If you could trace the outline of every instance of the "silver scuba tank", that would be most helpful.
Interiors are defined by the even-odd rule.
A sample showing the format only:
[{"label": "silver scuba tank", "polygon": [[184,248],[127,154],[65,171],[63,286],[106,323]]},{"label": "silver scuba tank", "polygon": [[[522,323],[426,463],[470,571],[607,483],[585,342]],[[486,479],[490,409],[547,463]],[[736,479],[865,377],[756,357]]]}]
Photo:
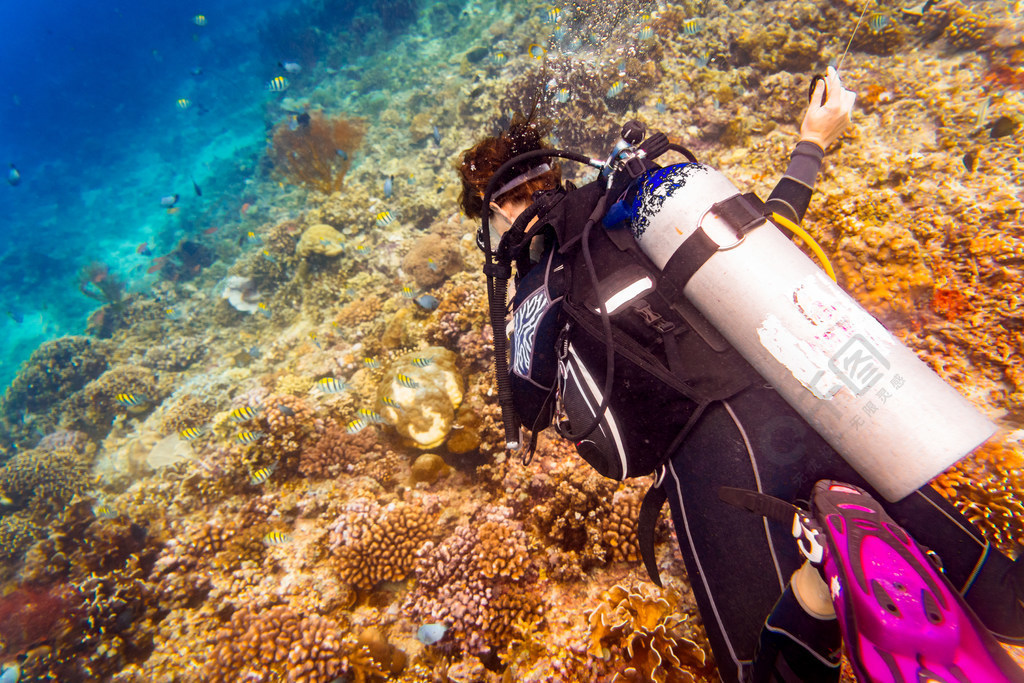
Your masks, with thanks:
[{"label": "silver scuba tank", "polygon": [[818,433],[878,491],[891,502],[906,497],[992,436],[996,427],[830,279],[769,220],[740,235],[713,205],[741,194],[722,174],[704,165],[690,163],[659,169],[644,176],[633,204],[632,230],[641,248],[662,271],[678,252],[681,259],[695,242],[683,243],[700,230],[695,241],[711,245],[711,255],[688,279],[682,292]]}]

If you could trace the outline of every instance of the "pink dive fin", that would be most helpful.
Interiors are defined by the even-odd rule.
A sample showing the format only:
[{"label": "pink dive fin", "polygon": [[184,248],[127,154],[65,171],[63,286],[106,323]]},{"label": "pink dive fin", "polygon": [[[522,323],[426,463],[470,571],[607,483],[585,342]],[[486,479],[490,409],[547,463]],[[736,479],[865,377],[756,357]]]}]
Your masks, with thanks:
[{"label": "pink dive fin", "polygon": [[1000,683],[1024,681],[1023,673],[908,534],[886,514],[880,505],[863,489],[844,483],[825,480],[816,483],[812,499],[812,514],[825,531],[827,551],[822,565],[857,680],[864,682]]}]

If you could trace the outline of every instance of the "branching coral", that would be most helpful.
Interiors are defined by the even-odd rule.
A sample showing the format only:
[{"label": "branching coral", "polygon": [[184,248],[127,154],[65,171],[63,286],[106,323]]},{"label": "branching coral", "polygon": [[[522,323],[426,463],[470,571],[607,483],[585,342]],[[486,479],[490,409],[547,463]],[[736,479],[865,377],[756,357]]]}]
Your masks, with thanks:
[{"label": "branching coral", "polygon": [[118,278],[115,274],[111,272],[108,265],[94,260],[82,268],[78,274],[78,285],[81,292],[88,297],[109,304],[119,304],[124,297],[125,293],[125,283]]},{"label": "branching coral", "polygon": [[684,620],[674,615],[673,607],[665,598],[655,596],[653,588],[646,584],[630,590],[617,585],[602,594],[602,603],[587,616],[590,627],[590,653],[596,657],[621,659],[622,663],[615,679],[632,682],[671,683],[689,683],[695,680],[692,672],[702,670],[707,662],[704,650],[683,634]]},{"label": "branching coral", "polygon": [[330,545],[337,555],[339,576],[341,580],[361,589],[371,590],[381,582],[404,580],[411,571],[416,560],[416,552],[435,535],[434,513],[421,506],[403,503],[393,504],[383,508],[373,502],[361,500],[349,504],[330,528]]},{"label": "branching coral", "polygon": [[461,526],[438,546],[430,542],[421,550],[416,569],[416,588],[406,599],[405,608],[413,618],[425,623],[438,622],[450,625],[443,642],[483,658],[494,656],[506,647],[515,634],[515,623],[537,619],[541,614],[541,607],[535,593],[529,589],[538,575],[527,547],[526,536],[514,521],[501,514],[487,520],[478,527]]},{"label": "branching coral", "polygon": [[260,611],[245,607],[234,612],[228,622],[210,637],[212,654],[207,663],[203,678],[213,683],[246,680],[275,680],[290,683],[328,683],[349,673],[352,680],[362,683],[370,676],[387,674],[365,649],[350,636],[342,636],[340,624],[334,620],[314,615],[302,617],[288,606],[279,605]]},{"label": "branching coral", "polygon": [[352,156],[362,141],[364,130],[361,122],[338,117],[326,118],[322,112],[309,113],[308,122],[293,129],[286,123],[279,124],[274,131],[270,155],[277,169],[293,183],[302,184],[326,194],[340,190]]},{"label": "branching coral", "polygon": [[88,483],[89,461],[72,449],[60,449],[52,451],[32,450],[20,452],[0,469],[0,488],[11,502],[14,509],[26,509],[37,522],[42,522],[48,517],[62,510],[75,494],[84,490]]}]

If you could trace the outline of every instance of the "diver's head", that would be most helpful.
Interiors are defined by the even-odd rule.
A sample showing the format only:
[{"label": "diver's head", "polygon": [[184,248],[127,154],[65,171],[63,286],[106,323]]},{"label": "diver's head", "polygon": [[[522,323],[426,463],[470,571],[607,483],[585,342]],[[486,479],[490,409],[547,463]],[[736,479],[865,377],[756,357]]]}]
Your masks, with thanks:
[{"label": "diver's head", "polygon": [[[550,125],[516,113],[508,130],[496,136],[486,138],[464,152],[459,171],[462,187],[460,203],[466,215],[472,218],[480,218],[484,212],[483,197],[487,186],[495,172],[507,161],[520,154],[547,147],[543,138],[550,132]],[[488,208],[495,217],[502,216],[506,222],[513,219],[531,203],[534,192],[557,188],[561,179],[559,166],[544,158],[535,158],[513,166],[499,181]]]}]

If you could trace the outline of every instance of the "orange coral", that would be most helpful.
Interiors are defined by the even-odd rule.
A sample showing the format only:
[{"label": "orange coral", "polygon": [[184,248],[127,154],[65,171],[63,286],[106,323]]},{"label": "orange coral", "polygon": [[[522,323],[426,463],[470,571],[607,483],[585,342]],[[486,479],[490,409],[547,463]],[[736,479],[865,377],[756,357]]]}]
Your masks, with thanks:
[{"label": "orange coral", "polygon": [[302,184],[326,194],[340,190],[345,174],[349,168],[351,155],[359,146],[365,132],[361,121],[335,117],[324,117],[321,112],[313,112],[306,123],[293,128],[287,123],[279,124],[274,131],[270,156],[276,167],[293,183]]}]

